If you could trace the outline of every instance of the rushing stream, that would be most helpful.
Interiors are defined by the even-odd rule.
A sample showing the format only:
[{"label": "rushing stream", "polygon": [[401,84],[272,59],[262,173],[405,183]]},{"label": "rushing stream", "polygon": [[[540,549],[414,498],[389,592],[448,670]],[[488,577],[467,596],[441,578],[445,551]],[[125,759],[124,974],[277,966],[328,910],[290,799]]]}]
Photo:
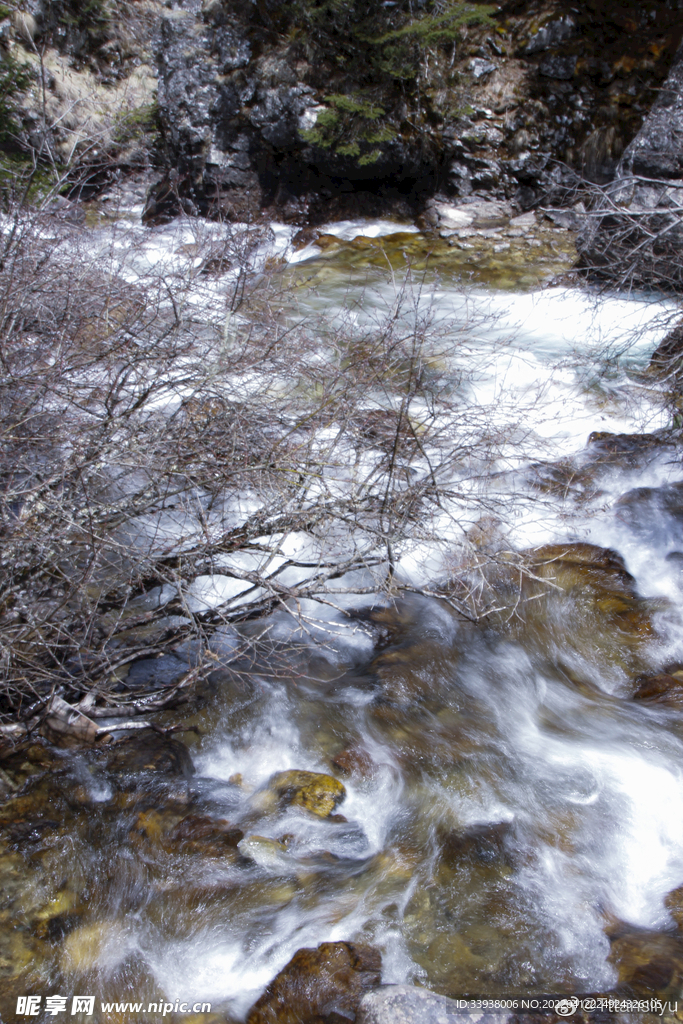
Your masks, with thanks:
[{"label": "rushing stream", "polygon": [[[667,429],[672,417],[658,386],[644,372],[669,306],[642,298],[596,296],[568,286],[531,291],[458,280],[448,272],[412,273],[407,286],[400,258],[368,260],[369,242],[396,227],[357,223],[329,228],[340,240],[292,251],[285,228],[276,236],[295,315],[360,330],[402,301],[398,315],[429,318],[438,334],[438,361],[467,417],[496,435],[496,459],[469,456],[454,473],[458,485],[424,534],[402,548],[393,571],[416,589],[435,587],[452,573],[479,574],[487,616],[473,622],[446,601],[414,592],[395,600],[368,591],[380,577],[368,571],[345,580],[328,604],[302,601],[303,622],[282,610],[243,625],[242,636],[263,636],[259,657],[213,679],[209,696],[179,736],[191,751],[193,775],[179,753],[174,775],[154,777],[140,798],[130,772],[82,753],[26,754],[47,771],[36,801],[45,827],[32,825],[30,796],[17,809],[16,841],[0,859],[11,920],[24,922],[2,957],[24,964],[18,991],[92,993],[107,999],[202,1001],[237,1022],[299,948],[331,940],[365,941],[381,949],[384,982],[411,981],[450,996],[608,991],[632,969],[618,954],[631,935],[675,934],[668,894],[683,884],[683,700],[634,700],[638,676],[676,671],[683,662],[683,469],[679,448],[657,435],[648,443],[633,437]],[[276,774],[291,770],[321,773],[341,782],[324,814],[277,792]],[[512,554],[541,549],[523,583]],[[240,631],[224,630],[223,649],[239,651]],[[209,578],[199,599],[220,604]],[[396,241],[397,253],[414,243],[406,230]],[[296,535],[288,543],[305,548],[312,538]]]}]

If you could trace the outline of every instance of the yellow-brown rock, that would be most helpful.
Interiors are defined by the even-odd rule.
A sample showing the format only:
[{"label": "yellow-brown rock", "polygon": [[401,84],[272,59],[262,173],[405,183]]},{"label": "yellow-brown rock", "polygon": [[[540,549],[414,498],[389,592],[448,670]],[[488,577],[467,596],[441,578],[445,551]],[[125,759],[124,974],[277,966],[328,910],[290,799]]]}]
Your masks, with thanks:
[{"label": "yellow-brown rock", "polygon": [[120,949],[126,942],[126,933],[122,925],[116,921],[105,921],[83,925],[71,932],[66,938],[63,944],[61,962],[62,969],[69,973],[84,973],[96,967],[102,959],[114,950]]},{"label": "yellow-brown rock", "polygon": [[346,796],[346,790],[341,782],[329,775],[301,770],[290,770],[277,773],[270,778],[267,789],[276,796],[281,806],[293,805],[302,807],[319,817],[328,817]]}]

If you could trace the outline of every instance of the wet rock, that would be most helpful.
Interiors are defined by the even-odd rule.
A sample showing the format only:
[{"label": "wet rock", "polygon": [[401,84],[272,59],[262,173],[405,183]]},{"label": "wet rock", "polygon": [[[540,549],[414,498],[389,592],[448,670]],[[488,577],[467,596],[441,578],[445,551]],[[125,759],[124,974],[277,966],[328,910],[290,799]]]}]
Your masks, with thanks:
[{"label": "wet rock", "polygon": [[664,901],[669,912],[676,923],[679,929],[683,929],[683,886],[680,886],[667,894]]},{"label": "wet rock", "polygon": [[350,747],[343,750],[332,759],[332,765],[341,773],[347,775],[356,775],[360,777],[368,777],[372,775],[374,767],[372,759],[368,753],[362,747]]},{"label": "wet rock", "polygon": [[383,986],[365,994],[362,998],[356,1020],[356,1024],[447,1024],[493,1024],[503,1024],[504,1016],[484,1012],[473,1015],[459,1009],[457,1002],[428,990],[408,985]]},{"label": "wet rock", "polygon": [[544,492],[554,494],[563,499],[573,493],[578,497],[588,496],[596,491],[595,468],[591,465],[581,466],[572,460],[564,460],[553,463],[531,463],[525,472],[525,478],[530,486]]},{"label": "wet rock", "polygon": [[90,971],[102,961],[119,958],[117,954],[121,951],[121,960],[125,954],[125,948],[128,944],[128,936],[122,924],[115,921],[104,921],[83,925],[70,933],[66,938],[62,947],[61,966],[67,973],[84,973]]},{"label": "wet rock", "polygon": [[[530,641],[535,632],[534,641],[546,649],[550,637],[566,670],[570,663],[570,652],[575,650],[603,666],[602,671],[624,673],[632,677],[645,668],[640,658],[639,647],[653,635],[649,604],[638,596],[634,579],[626,569],[623,558],[615,551],[584,543],[552,544],[524,553],[529,572],[523,573],[520,601],[524,603],[524,619],[519,628]],[[520,589],[511,575],[508,601],[512,599],[516,591],[519,599]]]},{"label": "wet rock", "polygon": [[26,783],[39,777],[46,771],[60,766],[59,754],[49,747],[38,743],[27,744],[6,750],[0,757],[0,804],[7,800],[14,799],[22,789]]},{"label": "wet rock", "polygon": [[511,822],[502,822],[494,824],[485,824],[474,826],[464,831],[456,831],[442,832],[439,836],[443,862],[450,867],[456,867],[465,860],[476,861],[485,864],[508,863],[510,858],[505,844],[512,830]]},{"label": "wet rock", "polygon": [[376,702],[378,707],[387,703],[397,708],[410,709],[419,701],[432,701],[443,688],[448,677],[447,673],[452,666],[457,652],[447,650],[428,636],[424,640],[387,650],[374,659],[370,668],[382,684],[382,691]]},{"label": "wet rock", "polygon": [[660,448],[668,442],[653,434],[615,434],[603,431],[593,431],[588,438],[588,446],[595,452],[609,456],[637,455]]},{"label": "wet rock", "polygon": [[184,818],[169,832],[164,841],[166,847],[177,852],[188,853],[196,853],[206,856],[218,857],[234,853],[239,843],[243,838],[243,832],[224,819],[215,819],[200,815],[189,815]]},{"label": "wet rock", "polygon": [[143,690],[156,689],[176,683],[188,670],[189,666],[188,661],[174,654],[163,654],[159,657],[143,659],[133,662],[121,686],[124,690]]},{"label": "wet rock", "polygon": [[652,354],[650,362],[650,369],[662,371],[680,367],[681,356],[683,358],[683,323],[679,323],[668,332]]},{"label": "wet rock", "polygon": [[[442,705],[443,695],[449,688],[453,670],[460,656],[459,642],[465,627],[439,603],[432,601],[431,609],[409,601],[400,603],[385,615],[373,615],[374,622],[386,624],[387,632],[379,638],[378,647],[384,648],[370,663],[369,670],[382,686],[373,705],[373,714],[392,719],[394,710],[410,718],[415,715],[418,705],[435,711]],[[396,626],[403,622],[403,628],[397,634]]]},{"label": "wet rock", "polygon": [[282,841],[267,837],[256,835],[249,835],[242,839],[237,845],[240,854],[246,859],[267,871],[277,874],[293,875],[298,873],[298,865],[296,861],[288,852],[286,844]]},{"label": "wet rock", "polygon": [[618,989],[639,996],[654,996],[661,999],[678,998],[683,977],[683,939],[677,934],[639,929],[619,921],[607,931],[612,945],[608,959],[618,970]]},{"label": "wet rock", "polygon": [[185,745],[152,729],[140,731],[136,736],[119,741],[110,748],[101,752],[101,758],[107,771],[116,776],[138,776],[142,774],[152,773],[156,775],[189,778],[194,772],[191,758]]},{"label": "wet rock", "polygon": [[683,706],[683,672],[678,672],[674,674],[662,673],[649,676],[639,676],[635,681],[638,687],[633,695],[635,700],[678,707]]},{"label": "wet rock", "polygon": [[238,843],[243,839],[244,833],[228,821],[197,814],[186,815],[179,818],[178,810],[172,807],[142,810],[138,813],[129,834],[129,840],[135,846],[143,845],[148,852],[162,851],[178,855],[193,855],[236,860]]},{"label": "wet rock", "polygon": [[347,792],[341,782],[329,775],[300,770],[290,770],[277,773],[270,778],[267,791],[275,796],[280,806],[299,806],[319,817],[327,817],[331,815],[339,803],[343,801]]},{"label": "wet rock", "polygon": [[343,1024],[354,1021],[363,995],[381,982],[381,956],[379,951],[370,946],[344,942],[322,943],[317,949],[301,948],[268,986],[263,996],[254,1005],[247,1015],[247,1024]]},{"label": "wet rock", "polygon": [[653,537],[660,532],[664,532],[668,539],[679,541],[683,538],[683,484],[678,483],[655,488],[643,487],[633,489],[621,497],[615,504],[615,511],[618,518],[633,529]]},{"label": "wet rock", "polygon": [[623,559],[616,551],[585,543],[551,544],[535,549],[531,554],[535,573],[545,579],[551,579],[558,586],[565,590],[589,586],[593,589],[608,594],[632,598],[636,596],[635,581],[626,569]]}]

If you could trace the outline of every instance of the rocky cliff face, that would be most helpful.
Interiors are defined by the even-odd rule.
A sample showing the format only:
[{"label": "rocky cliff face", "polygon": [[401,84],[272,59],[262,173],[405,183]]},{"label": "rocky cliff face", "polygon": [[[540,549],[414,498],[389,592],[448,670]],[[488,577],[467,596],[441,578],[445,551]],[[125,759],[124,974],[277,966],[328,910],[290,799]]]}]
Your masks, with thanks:
[{"label": "rocky cliff face", "polygon": [[606,193],[595,206],[579,241],[582,265],[592,276],[623,286],[655,286],[678,289],[683,282],[683,263],[681,256],[683,241],[683,44],[674,58],[671,70],[652,108],[635,137],[627,147]]},{"label": "rocky cliff face", "polygon": [[[591,3],[572,10],[553,2],[504,4],[484,24],[466,25],[452,45],[424,47],[418,63],[401,81],[379,75],[337,66],[332,38],[310,41],[301,18],[277,26],[268,15],[267,3],[245,5],[233,0],[184,0],[165,11],[158,34],[159,106],[172,174],[160,185],[150,204],[149,217],[167,216],[180,205],[231,216],[255,215],[265,209],[297,222],[314,222],[347,212],[413,211],[436,191],[462,199],[483,194],[512,200],[522,209],[570,200],[580,175],[600,183],[609,180],[666,75],[681,32],[678,10],[672,3],[632,4]],[[386,138],[377,144],[373,160],[363,160],[363,148],[335,144],[334,132],[318,130],[336,117],[341,142],[352,138],[354,117],[341,118],[334,95],[373,101]]]},{"label": "rocky cliff face", "polygon": [[417,18],[401,0],[334,3],[328,0],[165,0],[99,0],[85,8],[71,0],[25,0],[25,9],[3,22],[5,51],[33,64],[36,74],[21,111],[24,139],[32,144],[47,128],[56,154],[64,158],[77,135],[84,151],[90,144],[101,167],[157,166],[159,182],[150,194],[146,216],[151,222],[181,211],[240,219],[274,215],[300,223],[316,223],[350,213],[418,213],[435,192],[465,202],[475,197],[511,201],[520,212],[541,205],[572,205],[580,177],[601,183],[609,181],[666,79],[683,30],[682,0],[589,0],[578,8],[552,0],[509,0],[497,7],[425,1]]}]

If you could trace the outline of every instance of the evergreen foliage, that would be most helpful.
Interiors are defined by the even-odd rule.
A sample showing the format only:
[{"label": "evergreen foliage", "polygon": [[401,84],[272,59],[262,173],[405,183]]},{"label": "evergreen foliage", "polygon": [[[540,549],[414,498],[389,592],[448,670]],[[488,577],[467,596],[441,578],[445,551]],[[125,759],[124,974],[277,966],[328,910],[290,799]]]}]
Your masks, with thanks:
[{"label": "evergreen foliage", "polygon": [[112,10],[109,0],[50,0],[45,5],[45,24],[57,32],[58,37],[66,37],[76,52],[81,52],[84,56],[90,48],[96,48],[107,40],[110,33]]},{"label": "evergreen foliage", "polygon": [[28,88],[33,78],[33,73],[30,67],[14,58],[9,51],[0,51],[0,144],[7,143],[17,131],[17,125],[15,117],[15,96]]},{"label": "evergreen foliage", "polygon": [[280,25],[296,37],[319,46],[322,52],[341,66],[353,65],[356,71],[364,71],[367,78],[376,78],[378,72],[387,71],[397,77],[410,80],[419,73],[420,48],[453,43],[466,25],[491,23],[495,6],[468,2],[464,0],[426,0],[418,5],[409,0],[399,0],[389,5],[372,0],[294,0],[281,15],[287,22]]},{"label": "evergreen foliage", "polygon": [[416,18],[410,18],[403,26],[391,30],[373,41],[380,46],[388,42],[403,39],[412,39],[426,46],[452,42],[458,37],[462,28],[470,24],[492,23],[491,14],[497,8],[490,6],[478,5],[460,2],[460,0],[449,0],[445,3],[434,3],[432,12]]},{"label": "evergreen foliage", "polygon": [[[419,6],[410,0],[398,0],[389,6],[375,0],[294,0],[281,15],[280,28],[306,48],[313,64],[321,60],[332,63],[355,88],[347,93],[336,92],[325,97],[326,109],[320,112],[315,126],[301,132],[302,136],[309,144],[332,150],[342,156],[355,157],[361,166],[373,163],[382,155],[381,145],[397,135],[387,112],[400,94],[403,100],[416,89],[426,48],[453,45],[466,25],[492,23],[493,6],[457,0],[426,0]],[[383,107],[374,101],[381,96]]]},{"label": "evergreen foliage", "polygon": [[356,157],[359,165],[363,166],[376,162],[382,154],[381,149],[373,148],[380,144],[391,140],[396,134],[395,128],[383,122],[384,109],[359,97],[336,94],[324,97],[329,108],[319,113],[315,127],[301,132],[302,137],[311,144],[326,149],[332,148],[340,156]]}]

